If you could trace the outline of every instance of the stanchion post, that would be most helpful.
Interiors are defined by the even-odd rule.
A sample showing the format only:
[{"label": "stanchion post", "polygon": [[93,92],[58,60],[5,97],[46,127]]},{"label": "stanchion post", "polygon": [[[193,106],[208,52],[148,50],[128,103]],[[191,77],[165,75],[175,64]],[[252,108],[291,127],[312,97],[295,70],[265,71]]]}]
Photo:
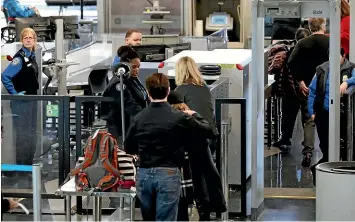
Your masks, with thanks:
[{"label": "stanchion post", "polygon": [[[228,174],[228,133],[229,123],[223,122],[222,121],[221,128],[221,158],[220,156],[221,162],[220,160],[221,166],[221,177],[224,195],[225,200],[228,206],[229,200],[229,193]],[[222,221],[228,221],[228,210],[222,214]]]},{"label": "stanchion post", "polygon": [[99,196],[94,196],[93,214],[94,221],[101,221],[101,214],[102,202],[102,198]]},{"label": "stanchion post", "polygon": [[34,164],[32,170],[32,174],[33,182],[32,180],[33,186],[33,209],[34,221],[41,221],[42,212],[41,201],[42,188],[41,173],[41,168],[39,164]]}]

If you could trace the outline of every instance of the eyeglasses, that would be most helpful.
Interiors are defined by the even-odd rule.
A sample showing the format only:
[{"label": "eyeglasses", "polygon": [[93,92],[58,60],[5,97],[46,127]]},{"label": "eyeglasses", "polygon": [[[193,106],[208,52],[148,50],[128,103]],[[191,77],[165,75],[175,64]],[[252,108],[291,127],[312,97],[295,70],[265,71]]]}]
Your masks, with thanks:
[{"label": "eyeglasses", "polygon": [[25,37],[24,36],[23,40],[34,40],[34,37],[27,37],[29,36]]}]

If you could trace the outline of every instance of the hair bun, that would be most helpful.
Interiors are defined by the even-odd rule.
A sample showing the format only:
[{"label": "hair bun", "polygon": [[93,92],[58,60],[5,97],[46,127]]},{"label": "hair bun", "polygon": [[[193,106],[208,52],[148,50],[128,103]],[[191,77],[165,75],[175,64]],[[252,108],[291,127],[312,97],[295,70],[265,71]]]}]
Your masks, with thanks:
[{"label": "hair bun", "polygon": [[120,57],[122,57],[123,54],[128,53],[134,51],[131,47],[132,46],[121,46],[117,51],[117,55]]}]

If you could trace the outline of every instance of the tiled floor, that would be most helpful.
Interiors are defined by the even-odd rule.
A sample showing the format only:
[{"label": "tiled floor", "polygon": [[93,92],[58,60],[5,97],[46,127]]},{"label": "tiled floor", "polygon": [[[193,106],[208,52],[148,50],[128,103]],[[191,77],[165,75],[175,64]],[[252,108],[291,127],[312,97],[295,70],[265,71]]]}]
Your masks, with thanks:
[{"label": "tiled floor", "polygon": [[[315,221],[315,191],[312,182],[312,175],[309,168],[305,168],[301,166],[303,156],[301,152],[303,148],[301,144],[303,140],[303,131],[301,123],[298,118],[295,128],[292,141],[292,146],[287,154],[276,153],[274,148],[264,153],[271,153],[275,155],[265,155],[265,172],[264,176],[265,186],[265,210],[259,219],[259,220],[268,221],[274,220],[279,221]],[[313,155],[312,163],[315,163],[322,155],[318,147],[317,134],[315,137],[316,141],[315,148]]]}]

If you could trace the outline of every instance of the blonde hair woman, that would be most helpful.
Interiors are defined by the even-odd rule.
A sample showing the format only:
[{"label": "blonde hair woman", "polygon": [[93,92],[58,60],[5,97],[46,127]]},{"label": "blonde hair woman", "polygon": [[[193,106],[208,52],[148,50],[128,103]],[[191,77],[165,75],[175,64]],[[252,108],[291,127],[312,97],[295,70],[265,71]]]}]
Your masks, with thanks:
[{"label": "blonde hair woman", "polygon": [[192,58],[188,57],[182,57],[177,61],[175,68],[175,79],[177,87],[176,90],[183,96],[183,100],[185,104],[193,110],[199,113],[203,118],[207,120],[214,129],[215,135],[218,135],[214,115],[212,104],[212,96],[209,89],[204,80],[202,75],[199,70],[195,62]]},{"label": "blonde hair woman", "polygon": [[[22,30],[20,36],[20,40],[24,46],[14,55],[12,60],[2,74],[1,79],[4,86],[10,95],[36,95],[39,88],[38,76],[40,72],[39,68],[36,62],[35,53],[37,38],[35,31],[29,27]],[[16,132],[16,164],[28,165],[32,165],[37,143],[36,130],[37,103],[33,101],[17,100],[13,100],[11,103],[11,108],[14,115],[17,116],[13,121],[14,128]]]},{"label": "blonde hair woman", "polygon": [[[212,96],[209,89],[204,80],[194,60],[189,57],[183,57],[178,60],[175,69],[175,77],[177,88],[174,90],[179,93],[181,98],[179,104],[174,105],[179,109],[185,109],[189,108],[195,111],[203,117],[210,125],[213,128],[215,137],[213,139],[203,142],[202,140],[194,143],[194,150],[198,150],[199,154],[196,156],[191,152],[191,160],[194,158],[201,160],[197,163],[196,161],[191,161],[192,167],[200,172],[195,175],[193,171],[193,180],[197,198],[197,206],[200,218],[200,221],[208,221],[210,212],[224,212],[226,208],[222,188],[221,181],[218,173],[213,164],[211,151],[213,153],[216,148],[218,132],[215,121],[214,112],[212,104]],[[208,194],[201,188],[207,186],[209,191],[215,195],[205,198]]]},{"label": "blonde hair woman", "polygon": [[176,75],[175,76],[176,85],[178,86],[189,83],[200,86],[204,85],[205,83],[200,72],[197,67],[196,63],[195,62],[192,58],[186,56],[179,59],[176,65],[175,70]]}]

